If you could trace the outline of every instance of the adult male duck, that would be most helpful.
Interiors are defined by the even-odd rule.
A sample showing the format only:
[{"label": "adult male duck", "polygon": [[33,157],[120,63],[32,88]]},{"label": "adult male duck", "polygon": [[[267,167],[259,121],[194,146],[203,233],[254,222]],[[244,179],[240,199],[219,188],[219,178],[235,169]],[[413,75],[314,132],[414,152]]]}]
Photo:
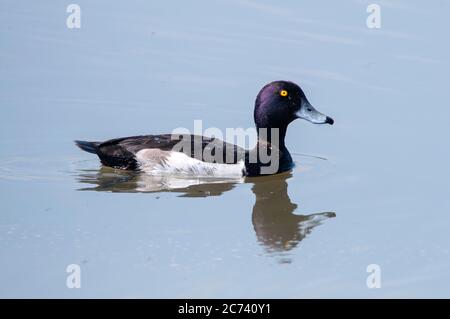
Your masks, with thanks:
[{"label": "adult male duck", "polygon": [[[310,104],[301,88],[297,84],[287,81],[275,81],[264,86],[256,97],[254,112],[254,119],[258,134],[257,146],[251,150],[246,150],[236,145],[227,143],[213,138],[195,135],[177,135],[171,134],[124,137],[101,142],[75,141],[78,147],[87,152],[97,154],[102,164],[110,167],[129,170],[142,171],[152,175],[178,175],[220,177],[229,177],[256,176],[279,173],[290,170],[294,165],[291,155],[285,145],[285,138],[288,125],[296,119],[300,118],[316,124],[334,124],[333,119],[319,112]],[[184,143],[182,148],[180,142]]]}]

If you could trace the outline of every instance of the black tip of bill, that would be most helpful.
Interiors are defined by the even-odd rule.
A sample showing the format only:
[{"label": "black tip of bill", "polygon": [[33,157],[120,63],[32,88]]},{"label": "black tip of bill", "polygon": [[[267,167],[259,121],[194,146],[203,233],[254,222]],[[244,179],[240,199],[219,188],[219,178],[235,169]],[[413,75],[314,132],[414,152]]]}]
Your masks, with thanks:
[{"label": "black tip of bill", "polygon": [[334,124],[334,120],[330,117],[327,116],[326,119],[325,123],[332,125]]}]

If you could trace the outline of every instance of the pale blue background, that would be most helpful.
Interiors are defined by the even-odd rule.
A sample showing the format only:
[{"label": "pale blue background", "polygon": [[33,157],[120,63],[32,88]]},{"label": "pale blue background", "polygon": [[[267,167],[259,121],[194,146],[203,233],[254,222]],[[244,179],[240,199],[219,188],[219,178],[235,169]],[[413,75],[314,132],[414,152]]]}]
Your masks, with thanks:
[{"label": "pale blue background", "polygon": [[[382,10],[382,29],[373,31],[366,27],[366,1],[233,1],[77,1],[82,10],[81,30],[66,29],[66,1],[0,1],[0,297],[450,297],[450,255],[449,136],[450,130],[449,1],[377,1]],[[143,194],[76,191],[85,186],[78,182],[79,169],[99,167],[96,158],[73,147],[73,139],[100,139],[147,133],[166,133],[179,126],[192,128],[194,119],[203,119],[205,127],[251,127],[254,96],[264,84],[275,79],[293,80],[302,86],[312,104],[335,119],[336,125],[320,127],[298,121],[288,131],[287,145],[294,152],[325,156],[329,161],[296,159],[300,164],[288,181],[290,200],[299,205],[296,214],[334,210],[338,215],[314,229],[297,247],[281,255],[268,252],[257,240],[250,220],[254,199],[250,183],[238,185],[221,196],[202,198],[179,198],[177,193]],[[65,285],[67,264],[78,263],[82,269],[82,289],[68,289]],[[366,265],[375,263],[382,267],[382,289],[366,288]]]}]

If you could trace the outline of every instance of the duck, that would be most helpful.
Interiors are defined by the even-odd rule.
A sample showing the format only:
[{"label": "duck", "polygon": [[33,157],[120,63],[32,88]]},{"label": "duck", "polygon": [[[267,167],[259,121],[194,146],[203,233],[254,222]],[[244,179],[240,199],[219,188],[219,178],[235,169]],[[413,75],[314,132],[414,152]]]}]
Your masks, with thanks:
[{"label": "duck", "polygon": [[237,145],[225,142],[217,138],[198,135],[184,134],[172,134],[144,135],[116,138],[101,142],[76,140],[75,144],[82,150],[97,155],[102,165],[118,169],[140,172],[152,175],[172,175],[177,176],[235,178],[240,177],[252,177],[277,174],[292,170],[294,163],[285,143],[285,139],[288,125],[297,119],[302,119],[315,124],[334,124],[334,119],[316,110],[308,100],[300,86],[290,81],[274,81],[264,85],[256,97],[253,115],[258,138],[255,147],[247,150]]}]

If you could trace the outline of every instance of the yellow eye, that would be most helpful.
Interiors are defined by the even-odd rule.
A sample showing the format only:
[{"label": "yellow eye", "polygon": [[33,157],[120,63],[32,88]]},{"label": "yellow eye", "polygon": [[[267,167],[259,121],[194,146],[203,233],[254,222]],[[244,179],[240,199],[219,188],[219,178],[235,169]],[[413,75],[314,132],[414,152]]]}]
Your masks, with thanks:
[{"label": "yellow eye", "polygon": [[280,93],[281,96],[286,97],[288,94],[289,93],[285,90],[281,90]]}]

